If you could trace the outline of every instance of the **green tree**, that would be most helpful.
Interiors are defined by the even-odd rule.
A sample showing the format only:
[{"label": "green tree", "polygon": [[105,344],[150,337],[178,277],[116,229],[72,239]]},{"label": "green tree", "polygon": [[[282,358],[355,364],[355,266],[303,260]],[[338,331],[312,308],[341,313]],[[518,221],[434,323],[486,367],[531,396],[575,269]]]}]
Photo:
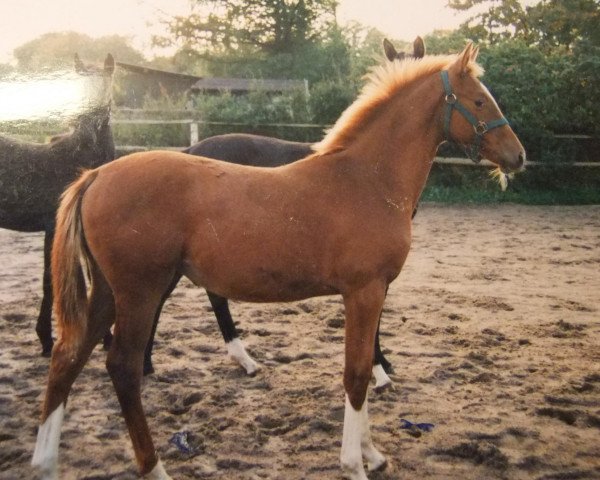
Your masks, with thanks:
[{"label": "green tree", "polygon": [[560,46],[570,49],[582,41],[588,41],[595,45],[600,47],[600,3],[596,0],[548,0],[540,2],[529,9],[527,20],[530,26],[529,32],[530,40],[547,49]]},{"label": "green tree", "polygon": [[239,52],[245,54],[249,52],[260,52],[273,54],[294,52],[301,46],[322,38],[322,32],[335,22],[337,0],[192,0],[192,10],[190,15],[173,17],[168,23],[169,37],[155,38],[156,43],[163,46],[177,44],[185,46],[205,55]]},{"label": "green tree", "polygon": [[476,8],[483,10],[469,19],[461,28],[462,32],[470,38],[486,43],[493,44],[506,39],[519,39],[547,50],[561,46],[571,50],[579,41],[589,41],[596,45],[600,45],[600,3],[596,0],[542,0],[531,6],[524,7],[519,0],[448,0],[449,7],[457,10],[466,11]]},{"label": "green tree", "polygon": [[462,29],[463,33],[468,37],[481,42],[485,42],[494,43],[500,40],[517,36],[527,35],[528,28],[526,20],[526,11],[522,6],[519,0],[448,0],[448,6],[453,9],[461,11],[467,11],[476,7],[480,8],[485,7],[481,13],[476,14],[463,24]]},{"label": "green tree", "polygon": [[12,65],[8,64],[0,64],[0,79],[5,78],[9,76],[14,72],[14,68]]},{"label": "green tree", "polygon": [[569,161],[585,159],[584,143],[554,138],[554,133],[564,133],[596,135],[600,134],[600,110],[597,106],[600,102],[600,86],[594,79],[600,78],[600,56],[595,49],[583,49],[567,55],[562,51],[546,52],[537,45],[528,45],[522,40],[513,40],[499,43],[483,49],[480,56],[480,62],[485,69],[484,81],[490,89],[525,146],[530,159],[540,161]]},{"label": "green tree", "polygon": [[447,54],[460,52],[464,48],[466,43],[469,39],[462,30],[436,30],[424,37],[424,41],[427,49],[427,53],[434,54]]},{"label": "green tree", "polygon": [[126,37],[117,35],[106,36],[94,39],[87,35],[75,32],[56,32],[45,34],[16,48],[13,53],[16,60],[18,70],[27,72],[45,70],[55,70],[63,68],[72,68],[74,53],[78,53],[84,62],[101,64],[108,53],[112,54],[117,60],[134,63],[140,63],[145,60],[142,54],[129,45],[129,41]]}]

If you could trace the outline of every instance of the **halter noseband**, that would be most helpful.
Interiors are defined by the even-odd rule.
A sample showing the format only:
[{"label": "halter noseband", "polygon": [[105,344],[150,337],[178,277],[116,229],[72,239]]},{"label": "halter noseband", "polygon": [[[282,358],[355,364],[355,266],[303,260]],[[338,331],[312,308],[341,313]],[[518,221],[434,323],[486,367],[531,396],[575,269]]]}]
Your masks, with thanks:
[{"label": "halter noseband", "polygon": [[465,148],[466,153],[473,162],[478,163],[481,159],[479,156],[481,144],[484,134],[493,129],[501,126],[509,124],[505,117],[488,122],[478,120],[463,104],[459,102],[456,96],[452,91],[447,70],[441,70],[441,75],[445,93],[445,101],[447,105],[444,121],[444,135],[446,140],[450,140],[450,122],[453,109],[456,109],[473,127],[475,133],[475,137],[473,143]]}]

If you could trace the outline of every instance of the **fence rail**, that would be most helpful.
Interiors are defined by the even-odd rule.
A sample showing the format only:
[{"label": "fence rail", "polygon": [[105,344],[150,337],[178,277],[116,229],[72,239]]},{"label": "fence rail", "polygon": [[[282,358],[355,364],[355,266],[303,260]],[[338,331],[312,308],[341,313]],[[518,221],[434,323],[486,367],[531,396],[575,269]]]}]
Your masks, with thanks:
[{"label": "fence rail", "polygon": [[[256,124],[241,122],[208,121],[197,118],[165,119],[131,118],[113,118],[112,124],[167,125],[172,124],[189,125],[190,133],[190,145],[196,144],[199,140],[199,125],[216,126],[226,126],[251,128],[264,127],[307,128],[318,128],[324,130],[332,125],[304,123],[266,123]],[[486,160],[476,164],[467,158],[451,157],[435,157],[434,162],[439,164],[454,165],[493,167],[493,163]],[[180,150],[185,148],[189,145],[175,146],[120,145],[116,147],[119,151],[128,152],[151,150]],[[528,161],[527,166],[563,166],[586,167],[600,167],[600,162],[575,162],[551,163]],[[166,111],[153,110],[149,111],[145,110],[124,109],[118,111],[117,114],[164,114]],[[569,134],[554,134],[555,138],[572,139],[595,139],[592,135]],[[188,114],[192,112],[184,110],[168,111],[169,114]]]},{"label": "fence rail", "polygon": [[[115,125],[179,125],[186,126],[189,130],[189,145],[174,146],[142,145],[118,145],[117,149],[121,152],[128,152],[148,150],[181,150],[200,141],[200,126],[215,127],[233,127],[239,130],[253,130],[265,128],[318,129],[322,131],[332,126],[326,124],[304,123],[293,123],[277,122],[256,124],[245,122],[213,121],[205,120],[196,116],[197,112],[186,110],[154,110],[132,109],[116,109],[113,114],[111,122]],[[527,166],[600,167],[600,161],[567,162],[555,163],[528,161]],[[447,157],[437,157],[433,160],[438,164],[455,165],[476,165],[467,158]],[[587,140],[598,141],[598,137],[584,134],[572,134],[558,133],[553,136],[559,139],[587,141]],[[42,128],[43,132],[52,134],[60,133],[54,130],[61,127]],[[493,166],[491,162],[484,160],[478,164],[485,167]],[[34,134],[26,133],[20,133],[18,137],[24,138]],[[35,134],[39,137],[41,127],[37,126]],[[179,117],[181,118],[158,118],[161,116]]]}]

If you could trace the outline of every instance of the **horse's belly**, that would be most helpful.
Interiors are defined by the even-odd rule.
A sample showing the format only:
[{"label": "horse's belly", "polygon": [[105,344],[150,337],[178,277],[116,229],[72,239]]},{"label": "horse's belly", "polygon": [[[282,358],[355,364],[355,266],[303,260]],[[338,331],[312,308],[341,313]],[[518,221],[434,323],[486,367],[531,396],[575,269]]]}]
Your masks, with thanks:
[{"label": "horse's belly", "polygon": [[293,301],[312,297],[340,293],[337,289],[313,272],[300,271],[296,268],[291,267],[288,269],[246,265],[239,268],[233,268],[225,262],[219,262],[211,268],[203,268],[185,260],[183,267],[183,273],[197,285],[205,288],[224,297],[236,300],[252,302],[268,302]]}]

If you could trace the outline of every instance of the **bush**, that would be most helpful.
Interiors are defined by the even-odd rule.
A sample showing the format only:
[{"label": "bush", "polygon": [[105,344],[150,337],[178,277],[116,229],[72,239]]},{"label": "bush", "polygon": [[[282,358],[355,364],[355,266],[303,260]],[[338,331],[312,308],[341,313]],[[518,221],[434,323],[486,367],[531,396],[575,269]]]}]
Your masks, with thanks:
[{"label": "bush", "polygon": [[586,160],[586,146],[583,142],[555,138],[554,133],[599,135],[600,131],[600,89],[592,79],[600,76],[600,55],[593,49],[574,54],[561,50],[545,53],[535,46],[530,46],[520,41],[512,40],[492,46],[482,52],[480,60],[486,71],[484,80],[497,100],[527,150],[529,159],[547,163]]}]

